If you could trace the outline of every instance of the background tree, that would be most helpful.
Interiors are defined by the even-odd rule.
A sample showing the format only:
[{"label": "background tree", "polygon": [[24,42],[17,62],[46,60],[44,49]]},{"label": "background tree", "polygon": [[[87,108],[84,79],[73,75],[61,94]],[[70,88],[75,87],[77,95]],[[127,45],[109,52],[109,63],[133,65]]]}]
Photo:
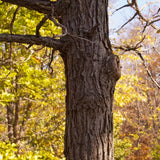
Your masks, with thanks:
[{"label": "background tree", "polygon": [[[134,10],[133,15],[121,28],[121,29],[117,31],[121,34],[118,40],[113,39],[113,45],[116,53],[121,55],[123,69],[122,70],[123,75],[121,79],[117,85],[117,91],[115,95],[115,105],[114,112],[118,114],[121,120],[120,127],[118,124],[119,138],[115,140],[115,159],[159,159],[159,146],[158,144],[160,132],[158,127],[160,122],[158,117],[159,113],[159,70],[159,46],[156,44],[159,43],[159,27],[158,29],[159,21],[159,9],[155,2],[151,2],[141,7],[140,8],[139,1],[135,1],[133,6],[127,4],[116,10],[118,11],[126,7],[130,7]],[[126,153],[118,154],[120,149]],[[119,140],[123,140],[128,143],[121,144],[123,143]],[[130,146],[128,150],[125,147],[129,145]],[[148,8],[149,8],[150,12],[146,12]],[[130,23],[130,27],[126,27]]]}]

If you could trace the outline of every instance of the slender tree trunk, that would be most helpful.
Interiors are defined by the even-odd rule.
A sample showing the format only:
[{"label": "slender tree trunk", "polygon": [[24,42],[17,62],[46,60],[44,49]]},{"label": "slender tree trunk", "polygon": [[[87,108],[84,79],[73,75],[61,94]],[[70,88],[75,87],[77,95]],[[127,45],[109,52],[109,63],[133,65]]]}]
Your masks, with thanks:
[{"label": "slender tree trunk", "polygon": [[13,114],[14,116],[13,111],[13,104],[11,103],[6,106],[7,108],[7,119],[8,133],[8,137],[9,141],[11,141],[12,143],[13,137],[13,129],[12,131],[13,127],[12,129],[13,123]]},{"label": "slender tree trunk", "polygon": [[120,76],[119,58],[112,53],[108,35],[108,21],[107,10],[108,0],[70,0],[68,6],[64,11],[61,23],[66,26],[70,37],[68,40],[68,45],[62,49],[62,55],[64,59],[66,72],[66,86],[67,90],[66,103],[66,120],[65,143],[65,155],[67,160],[113,160],[113,117],[112,108],[113,96],[116,82]]},{"label": "slender tree trunk", "polygon": [[[18,141],[18,132],[19,128],[18,124],[19,120],[19,101],[16,96],[16,102],[12,102],[8,105],[7,106],[7,112],[8,128],[8,137],[11,142],[17,143]],[[13,54],[12,47],[12,43],[10,43],[9,46],[9,57],[10,61],[9,68],[10,66],[10,71],[11,73],[13,69],[14,70],[13,66],[13,62],[12,55]],[[11,91],[11,90],[8,92],[14,92],[17,96],[18,88],[18,76],[16,76],[14,77],[12,82],[14,87],[14,90]],[[6,46],[7,48],[7,43]]]},{"label": "slender tree trunk", "polygon": [[[14,103],[15,107],[14,121],[13,128],[14,142],[14,143],[18,143],[18,138],[20,129],[19,131],[20,127],[19,129],[19,101],[18,97],[16,97],[16,102]],[[17,96],[18,90],[18,76],[16,75],[14,84],[15,86],[15,92],[16,96]]]},{"label": "slender tree trunk", "polygon": [[[9,102],[11,103],[7,104],[7,113],[8,127],[8,138],[10,142],[13,142],[13,130],[14,116],[14,104],[13,102]],[[9,58],[10,62],[9,64],[10,72],[12,72],[12,45],[10,42],[9,47]],[[7,53],[8,44],[6,42],[5,45],[5,53],[7,56],[6,52]],[[7,92],[11,92],[10,89],[7,89]]]}]

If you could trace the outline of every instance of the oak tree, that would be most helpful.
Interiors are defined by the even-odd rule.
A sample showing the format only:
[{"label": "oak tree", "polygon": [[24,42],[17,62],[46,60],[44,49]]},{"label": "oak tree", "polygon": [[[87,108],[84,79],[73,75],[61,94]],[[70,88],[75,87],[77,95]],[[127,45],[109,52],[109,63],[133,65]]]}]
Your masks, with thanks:
[{"label": "oak tree", "polygon": [[[42,0],[2,0],[2,2],[7,2],[21,7],[25,7],[31,10],[34,10],[40,13],[44,14],[44,18],[37,24],[35,35],[19,35],[11,33],[12,34],[0,34],[0,42],[10,42],[25,43],[30,45],[29,47],[33,45],[41,45],[53,48],[53,52],[57,50],[61,53],[65,66],[66,86],[67,95],[66,96],[66,118],[65,141],[64,153],[67,160],[111,160],[114,158],[113,153],[113,115],[112,110],[113,96],[116,82],[120,77],[120,62],[119,57],[113,54],[109,40],[108,21],[108,15],[107,10],[108,4],[108,0],[60,0],[56,1]],[[43,37],[40,33],[40,29],[48,18],[56,25],[62,28],[62,35],[55,35],[52,37]],[[13,27],[14,20],[13,18],[11,26]]]}]

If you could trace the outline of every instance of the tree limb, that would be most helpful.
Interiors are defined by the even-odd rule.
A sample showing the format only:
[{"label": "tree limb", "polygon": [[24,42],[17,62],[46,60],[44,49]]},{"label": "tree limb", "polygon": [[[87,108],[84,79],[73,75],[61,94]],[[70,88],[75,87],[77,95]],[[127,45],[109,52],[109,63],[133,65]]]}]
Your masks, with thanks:
[{"label": "tree limb", "polygon": [[6,2],[16,5],[27,8],[33,10],[37,11],[41,13],[47,14],[51,13],[51,4],[55,7],[57,3],[55,2],[48,1],[46,0],[47,1],[41,0],[3,0],[1,1]]},{"label": "tree limb", "polygon": [[144,67],[145,67],[145,69],[148,75],[154,84],[160,89],[160,85],[158,83],[153,77],[150,71],[147,66],[146,62],[142,55],[138,50],[139,47],[140,49],[141,45],[140,44],[142,43],[145,38],[145,35],[135,46],[131,46],[133,47],[126,45],[128,46],[117,46],[111,45],[116,49],[120,49],[124,51],[125,52],[130,51],[134,51],[140,58]]},{"label": "tree limb", "polygon": [[[153,16],[152,19],[153,19],[152,21],[148,19],[142,15],[141,10],[143,10],[145,7],[146,6],[153,3],[157,2],[159,1],[151,2],[148,3],[140,9],[139,8],[137,2],[137,0],[132,0],[131,2],[128,0],[126,1],[129,3],[117,9],[115,12],[126,7],[130,7],[135,10],[135,13],[132,18],[131,18],[124,24],[120,27],[121,28],[116,31],[119,31],[120,30],[126,25],[130,22],[137,16],[139,17],[139,19],[143,20],[146,24],[143,29],[142,34],[148,26],[150,26],[157,30],[158,30],[158,28],[154,23],[158,21],[160,21],[160,20],[159,18],[155,19],[156,17]],[[154,15],[158,14],[160,9],[159,9],[157,13]]]},{"label": "tree limb", "polygon": [[154,84],[160,89],[160,85],[158,83],[153,77],[151,73],[146,64],[145,60],[142,55],[139,51],[136,51],[137,54],[140,58],[141,59],[146,70],[148,75]]},{"label": "tree limb", "polygon": [[113,14],[118,11],[126,7],[131,7],[136,3],[134,2],[136,1],[132,0],[132,2],[129,2],[128,0],[128,4],[125,5],[115,10],[112,14]]},{"label": "tree limb", "polygon": [[41,45],[49,47],[51,47],[58,50],[62,48],[63,44],[63,42],[59,39],[55,39],[48,37],[38,37],[34,35],[17,35],[13,34],[15,35],[11,34],[0,34],[0,42],[11,42],[24,43],[32,45]]}]

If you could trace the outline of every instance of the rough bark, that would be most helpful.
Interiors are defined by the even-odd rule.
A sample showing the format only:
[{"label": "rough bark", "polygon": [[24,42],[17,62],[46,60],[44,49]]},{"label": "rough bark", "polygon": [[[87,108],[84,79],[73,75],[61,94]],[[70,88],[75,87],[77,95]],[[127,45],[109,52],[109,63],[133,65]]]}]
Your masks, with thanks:
[{"label": "rough bark", "polygon": [[[0,35],[0,41],[14,42],[43,45],[55,48],[60,50],[65,63],[66,85],[67,92],[66,101],[66,119],[65,142],[65,150],[64,152],[67,160],[113,160],[113,115],[112,110],[113,96],[116,82],[120,76],[120,69],[119,58],[112,53],[111,47],[108,34],[108,16],[107,14],[108,0],[60,0],[56,3],[55,13],[49,8],[55,6],[46,0],[16,0],[18,1],[10,0],[1,0],[3,1],[18,5],[41,12],[46,14],[56,14],[56,16],[61,24],[66,27],[67,31],[66,36],[60,40],[56,40],[49,38],[35,36],[5,35]],[[43,2],[50,7],[44,8]],[[63,41],[64,45],[62,46]]]},{"label": "rough bark", "polygon": [[65,11],[62,17],[62,24],[67,27],[67,29],[70,34],[71,38],[67,47],[62,51],[65,64],[67,96],[66,99],[66,119],[65,142],[65,155],[67,160],[113,160],[113,117],[112,108],[113,96],[116,82],[120,76],[119,58],[112,53],[108,35],[108,21],[107,10],[108,0],[76,0],[74,1],[70,1],[70,5]]}]

